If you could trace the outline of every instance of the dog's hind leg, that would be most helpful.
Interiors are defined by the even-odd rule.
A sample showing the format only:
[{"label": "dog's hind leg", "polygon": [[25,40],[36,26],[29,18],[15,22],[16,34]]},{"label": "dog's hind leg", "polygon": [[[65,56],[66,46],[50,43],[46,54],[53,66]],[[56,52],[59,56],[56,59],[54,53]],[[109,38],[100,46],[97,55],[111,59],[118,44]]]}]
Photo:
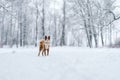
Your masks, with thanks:
[{"label": "dog's hind leg", "polygon": [[42,46],[40,44],[38,56],[40,56],[40,54],[42,50]]},{"label": "dog's hind leg", "polygon": [[40,52],[39,50],[38,56],[40,56]]},{"label": "dog's hind leg", "polygon": [[39,47],[39,51],[38,56],[40,56],[41,49]]}]

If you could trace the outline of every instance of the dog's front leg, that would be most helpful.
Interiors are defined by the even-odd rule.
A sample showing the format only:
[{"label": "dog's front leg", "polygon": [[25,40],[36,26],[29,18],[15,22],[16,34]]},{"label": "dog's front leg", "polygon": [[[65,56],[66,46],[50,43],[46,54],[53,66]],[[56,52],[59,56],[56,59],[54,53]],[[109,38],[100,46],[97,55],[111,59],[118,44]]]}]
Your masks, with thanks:
[{"label": "dog's front leg", "polygon": [[42,56],[44,56],[44,49],[42,52]]},{"label": "dog's front leg", "polygon": [[49,47],[47,50],[47,57],[49,54]]},{"label": "dog's front leg", "polygon": [[44,54],[46,57],[46,50],[45,48]]}]

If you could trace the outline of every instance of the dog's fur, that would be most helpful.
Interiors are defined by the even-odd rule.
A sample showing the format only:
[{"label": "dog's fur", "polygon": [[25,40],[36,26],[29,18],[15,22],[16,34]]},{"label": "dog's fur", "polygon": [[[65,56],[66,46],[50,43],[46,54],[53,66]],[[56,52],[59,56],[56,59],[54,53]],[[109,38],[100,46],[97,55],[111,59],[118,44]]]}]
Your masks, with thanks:
[{"label": "dog's fur", "polygon": [[[38,55],[39,57],[42,50],[42,56],[45,56],[43,55],[48,56],[49,55],[49,51],[50,43],[50,36],[45,36],[45,38],[41,40],[40,39],[39,47],[39,51]],[[46,53],[47,51],[47,55]]]}]

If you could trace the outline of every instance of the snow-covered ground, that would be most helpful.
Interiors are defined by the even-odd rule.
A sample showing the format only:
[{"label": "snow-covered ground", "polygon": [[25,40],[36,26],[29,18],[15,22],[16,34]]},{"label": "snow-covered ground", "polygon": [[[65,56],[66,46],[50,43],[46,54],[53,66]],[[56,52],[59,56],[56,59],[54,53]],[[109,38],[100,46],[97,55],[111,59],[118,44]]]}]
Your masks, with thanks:
[{"label": "snow-covered ground", "polygon": [[11,48],[13,49],[8,48],[0,49],[0,80],[120,80],[120,49],[102,48],[96,49],[73,47],[52,47],[50,51],[50,56],[44,57],[46,56],[37,56],[38,54],[38,48]]}]

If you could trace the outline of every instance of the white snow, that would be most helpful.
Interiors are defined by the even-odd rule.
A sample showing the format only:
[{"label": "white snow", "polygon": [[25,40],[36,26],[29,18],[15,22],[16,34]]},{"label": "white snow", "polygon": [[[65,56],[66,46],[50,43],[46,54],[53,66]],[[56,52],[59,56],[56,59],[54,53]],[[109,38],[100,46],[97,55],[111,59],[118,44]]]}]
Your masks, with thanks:
[{"label": "white snow", "polygon": [[38,48],[11,48],[6,48],[0,49],[0,80],[120,80],[120,54],[119,49],[105,48],[101,48],[97,49],[93,48],[93,49],[88,48],[70,47],[52,47],[50,50],[50,55],[46,57],[44,56],[37,56],[38,54]]}]

